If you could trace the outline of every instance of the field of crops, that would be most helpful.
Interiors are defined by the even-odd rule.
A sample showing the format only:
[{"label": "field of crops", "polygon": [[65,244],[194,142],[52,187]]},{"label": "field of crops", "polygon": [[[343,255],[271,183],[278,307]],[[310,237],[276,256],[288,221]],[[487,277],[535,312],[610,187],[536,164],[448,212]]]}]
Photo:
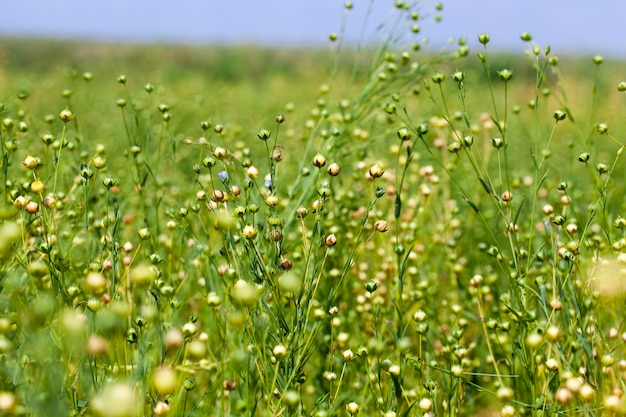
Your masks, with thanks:
[{"label": "field of crops", "polygon": [[0,415],[13,416],[437,416],[609,416],[626,414],[626,327],[626,203],[624,196],[626,126],[623,64],[600,57],[562,57],[522,33],[519,50],[507,55],[491,53],[488,34],[477,35],[480,47],[472,50],[462,38],[441,52],[423,51],[415,37],[416,13],[400,8],[397,13],[407,36],[392,35],[362,49],[341,45],[341,33],[331,35],[327,47],[320,50],[119,45],[14,39],[0,40]]}]

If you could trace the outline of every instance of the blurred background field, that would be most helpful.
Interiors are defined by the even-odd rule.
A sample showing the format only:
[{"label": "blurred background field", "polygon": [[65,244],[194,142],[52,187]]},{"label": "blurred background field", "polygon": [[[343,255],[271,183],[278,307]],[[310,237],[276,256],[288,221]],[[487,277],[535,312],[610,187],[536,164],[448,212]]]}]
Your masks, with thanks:
[{"label": "blurred background field", "polygon": [[[353,100],[377,70],[376,48],[358,50],[350,46],[272,48],[256,46],[192,46],[165,44],[158,45],[9,38],[0,41],[0,90],[4,104],[18,108],[24,104],[33,109],[64,108],[69,102],[81,118],[83,145],[91,152],[97,143],[114,143],[124,136],[116,100],[130,93],[142,108],[165,103],[172,107],[170,134],[177,139],[201,135],[200,121],[226,125],[225,137],[244,141],[250,146],[259,145],[250,139],[250,133],[267,124],[275,113],[288,113],[289,151],[295,151],[307,134],[305,125],[320,105],[336,111],[341,100]],[[544,105],[557,108],[563,105],[563,92],[570,103],[572,115],[592,128],[589,114],[593,102],[595,113],[613,121],[611,129],[621,129],[622,118],[617,117],[625,99],[614,90],[621,77],[622,61],[608,58],[598,69],[590,56],[558,56],[560,65],[556,73],[549,67],[540,91],[547,99]],[[514,79],[509,90],[509,105],[519,107],[520,113],[510,119],[512,124],[522,119],[520,132],[526,132],[524,115],[530,113],[529,102],[535,98],[536,71],[522,43],[517,52],[490,54],[491,76],[496,77],[499,70],[506,68],[513,69]],[[458,69],[466,73],[465,83],[471,91],[467,98],[474,120],[490,109],[486,75],[475,49],[467,56],[432,68],[448,74]],[[436,111],[431,100],[423,94],[423,78],[404,80],[400,90],[377,94],[376,100],[388,100],[394,92],[407,97],[417,121]],[[577,130],[560,144],[574,155],[583,150],[589,132]],[[412,53],[412,64],[428,63],[437,52],[427,50]],[[46,128],[41,110],[30,115],[40,131]],[[523,154],[525,139],[522,135],[513,142]],[[148,100],[143,87],[150,83],[156,88]],[[128,82],[123,88],[115,81],[120,74],[126,75]],[[377,136],[384,136],[388,126],[377,124]],[[83,75],[87,72],[93,75],[93,82],[85,82]],[[19,94],[26,94],[29,98],[22,103]]]},{"label": "blurred background field", "polygon": [[606,47],[607,57],[584,51],[565,55],[514,30],[519,49],[501,48],[484,33],[425,42],[417,22],[431,28],[447,9],[437,3],[422,16],[400,1],[393,32],[374,29],[374,43],[343,42],[342,25],[352,2],[339,5],[332,32],[309,44],[202,45],[126,39],[51,40],[34,36],[0,38],[0,130],[2,134],[0,258],[0,414],[129,417],[141,415],[274,415],[297,416],[362,415],[405,416],[464,415],[625,415],[624,289],[620,282],[626,257],[623,145],[626,121],[621,115],[626,99],[620,50]]}]

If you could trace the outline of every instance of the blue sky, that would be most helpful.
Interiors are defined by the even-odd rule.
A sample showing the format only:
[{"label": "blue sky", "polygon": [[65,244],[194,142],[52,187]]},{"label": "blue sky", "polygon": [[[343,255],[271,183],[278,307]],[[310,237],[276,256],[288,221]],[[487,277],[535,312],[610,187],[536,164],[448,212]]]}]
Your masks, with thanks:
[{"label": "blue sky", "polygon": [[[0,35],[50,37],[137,42],[253,43],[279,46],[284,45],[325,44],[331,31],[340,31],[345,0],[12,0],[4,3],[0,15]],[[535,42],[543,47],[549,43],[555,53],[601,54],[626,57],[626,0],[443,0],[442,22],[435,24],[431,20],[422,22],[422,33],[434,47],[444,45],[450,37],[466,36],[473,43],[480,32],[490,33],[492,40],[490,46],[500,49],[521,50],[525,48],[518,37],[523,30],[533,34]],[[367,39],[375,39],[377,35],[371,35],[379,23],[389,20],[395,0],[353,0],[354,7],[346,20],[346,38],[358,40],[368,7],[372,4],[372,11],[367,28]],[[434,0],[424,0],[418,5],[423,14],[434,14]]]}]

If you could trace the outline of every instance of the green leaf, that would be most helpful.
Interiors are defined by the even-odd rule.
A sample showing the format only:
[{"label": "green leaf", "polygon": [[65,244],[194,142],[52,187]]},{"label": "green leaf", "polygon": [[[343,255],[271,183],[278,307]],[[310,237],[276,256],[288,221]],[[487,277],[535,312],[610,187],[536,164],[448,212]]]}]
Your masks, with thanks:
[{"label": "green leaf", "polygon": [[402,205],[401,198],[399,193],[396,193],[395,204],[395,219],[397,219],[400,217]]}]

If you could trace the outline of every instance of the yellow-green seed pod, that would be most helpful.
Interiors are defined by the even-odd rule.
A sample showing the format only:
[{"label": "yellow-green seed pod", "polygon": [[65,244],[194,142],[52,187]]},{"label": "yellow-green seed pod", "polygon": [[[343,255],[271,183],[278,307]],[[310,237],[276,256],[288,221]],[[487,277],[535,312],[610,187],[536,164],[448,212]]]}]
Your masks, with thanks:
[{"label": "yellow-green seed pod", "polygon": [[138,398],[134,390],[130,385],[120,382],[114,382],[103,389],[91,402],[91,408],[96,415],[102,417],[132,417],[136,415],[139,407]]},{"label": "yellow-green seed pod", "polygon": [[156,271],[154,267],[150,265],[146,264],[140,264],[130,269],[130,279],[133,284],[140,286],[147,286],[151,284],[156,277]]},{"label": "yellow-green seed pod", "polygon": [[13,222],[8,222],[0,226],[0,258],[4,258],[12,253],[12,245],[20,239],[21,233],[20,226]]},{"label": "yellow-green seed pod", "polygon": [[278,284],[281,290],[287,292],[295,293],[299,293],[302,287],[302,281],[297,273],[290,271],[280,276],[278,280]]},{"label": "yellow-green seed pod", "polygon": [[178,379],[176,373],[174,369],[168,366],[161,366],[155,370],[152,379],[153,385],[156,391],[161,395],[165,395],[170,394],[176,390],[178,383]]}]

